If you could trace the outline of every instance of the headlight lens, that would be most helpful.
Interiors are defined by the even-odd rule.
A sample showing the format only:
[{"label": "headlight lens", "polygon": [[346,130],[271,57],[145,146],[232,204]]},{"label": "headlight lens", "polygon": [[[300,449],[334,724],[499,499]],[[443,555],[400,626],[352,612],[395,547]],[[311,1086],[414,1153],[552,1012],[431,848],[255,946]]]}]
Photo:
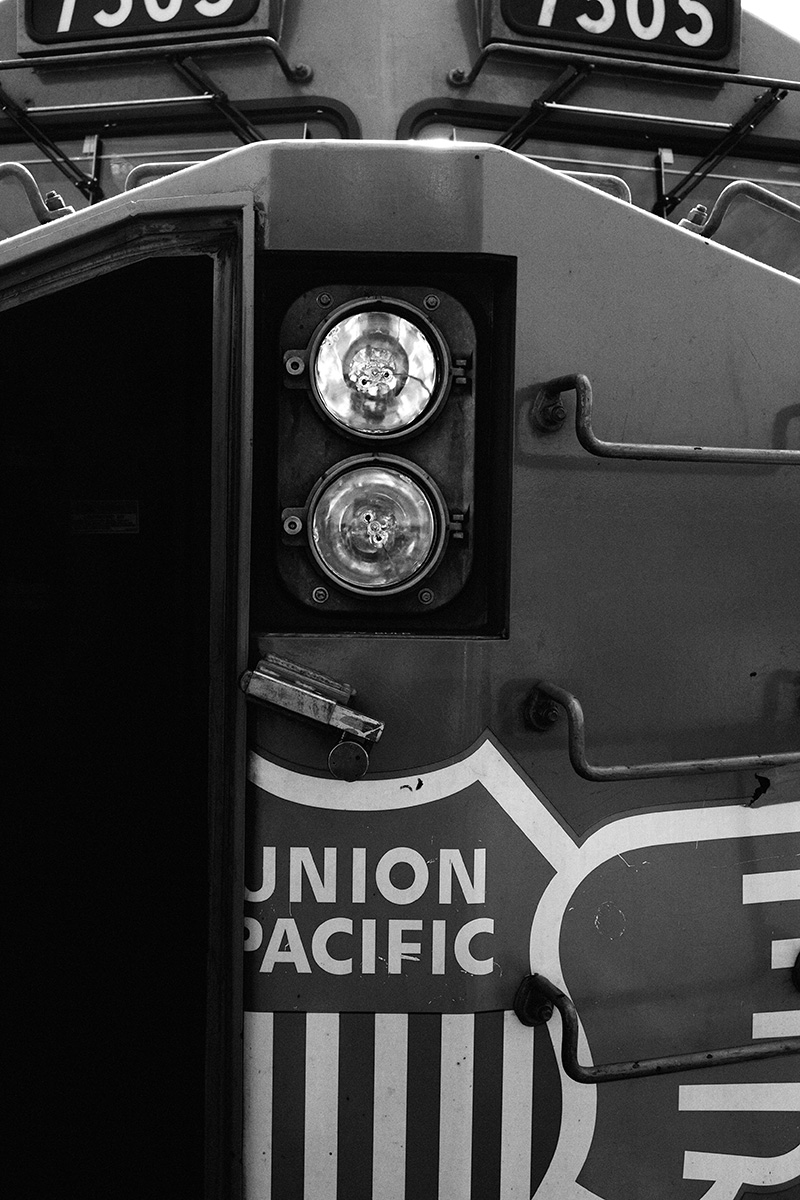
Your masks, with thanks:
[{"label": "headlight lens", "polygon": [[354,433],[379,437],[401,433],[416,424],[435,402],[441,381],[441,372],[433,346],[424,330],[396,312],[361,310],[350,314],[332,326],[323,337],[313,362],[312,375],[315,393],[323,409],[332,420]]},{"label": "headlight lens", "polygon": [[334,478],[321,480],[309,510],[309,535],[312,551],[325,572],[339,584],[350,590],[366,593],[394,593],[412,586],[432,569],[438,559],[444,540],[446,522],[444,503],[432,481],[400,461],[348,460],[336,468]]}]

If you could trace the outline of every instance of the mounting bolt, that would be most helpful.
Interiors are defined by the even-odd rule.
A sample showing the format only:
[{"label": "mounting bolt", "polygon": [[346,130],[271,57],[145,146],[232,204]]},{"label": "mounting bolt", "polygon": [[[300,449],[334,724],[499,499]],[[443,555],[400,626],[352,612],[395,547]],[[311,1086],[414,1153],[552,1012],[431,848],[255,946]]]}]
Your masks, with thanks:
[{"label": "mounting bolt", "polygon": [[439,297],[433,294],[429,294],[424,298],[423,303],[424,307],[429,311],[435,311],[440,305],[440,301]]},{"label": "mounting bolt", "polygon": [[447,82],[454,86],[463,86],[467,78],[467,72],[461,68],[453,68],[448,73],[447,78]]},{"label": "mounting bolt", "polygon": [[319,306],[325,308],[329,307],[332,303],[332,297],[328,292],[324,292],[317,295],[316,301]]},{"label": "mounting bolt", "polygon": [[694,224],[700,226],[704,225],[708,217],[708,208],[704,205],[698,204],[690,211],[688,220]]},{"label": "mounting bolt", "polygon": [[322,604],[326,603],[329,598],[329,594],[327,589],[321,586],[313,589],[312,598],[315,603]]},{"label": "mounting bolt", "polygon": [[526,726],[538,732],[546,732],[558,721],[560,713],[559,706],[550,698],[542,693],[538,688],[534,688],[523,703],[523,719]]},{"label": "mounting bolt", "polygon": [[553,1015],[554,1007],[551,1001],[540,990],[535,984],[533,976],[527,976],[522,981],[515,995],[513,1003],[513,1010],[522,1024],[528,1027],[540,1026],[547,1023]]},{"label": "mounting bolt", "polygon": [[435,594],[430,588],[422,588],[418,594],[418,599],[421,604],[427,605],[433,602]]},{"label": "mounting bolt", "polygon": [[531,422],[536,430],[540,432],[554,432],[561,428],[567,416],[567,411],[560,398],[560,394],[555,395],[551,392],[541,390],[535,398],[530,411]]},{"label": "mounting bolt", "polygon": [[305,369],[305,363],[302,357],[298,355],[289,355],[285,360],[285,369],[288,374],[295,377],[301,375]]},{"label": "mounting bolt", "polygon": [[286,518],[283,523],[283,527],[284,531],[287,535],[294,536],[298,534],[302,531],[303,524],[302,520],[299,516],[293,515]]}]

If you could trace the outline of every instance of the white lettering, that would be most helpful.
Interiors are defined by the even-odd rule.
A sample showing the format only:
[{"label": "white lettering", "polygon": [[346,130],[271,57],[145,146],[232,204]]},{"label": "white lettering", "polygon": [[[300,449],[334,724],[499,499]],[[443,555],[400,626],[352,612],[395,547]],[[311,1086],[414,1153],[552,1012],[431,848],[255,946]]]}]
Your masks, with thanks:
[{"label": "white lettering", "polygon": [[470,944],[473,938],[481,933],[494,933],[494,919],[480,918],[467,923],[461,928],[456,936],[454,944],[454,954],[459,965],[465,972],[475,975],[490,974],[493,969],[494,961],[493,957],[482,960],[476,959],[470,951]]},{"label": "white lettering", "polygon": [[557,0],[543,0],[538,20],[538,25],[542,27],[550,27],[552,23],[554,12],[556,6]]},{"label": "white lettering", "polygon": [[338,933],[353,934],[353,923],[351,919],[338,917],[323,922],[315,931],[312,940],[312,955],[317,964],[329,974],[338,975],[346,975],[352,973],[352,958],[342,959],[335,959],[329,953],[327,944],[329,938]]},{"label": "white lettering", "polygon": [[362,974],[374,974],[376,970],[376,919],[363,919],[362,924]]},{"label": "white lettering", "polygon": [[93,20],[102,26],[110,28],[120,25],[127,19],[132,10],[133,4],[133,0],[120,0],[119,6],[117,10],[111,13],[101,10],[94,14]]},{"label": "white lettering", "polygon": [[402,970],[402,963],[405,958],[416,962],[421,952],[421,942],[404,942],[403,933],[407,931],[411,932],[421,930],[424,926],[422,920],[408,920],[390,919],[388,923],[388,974],[400,974]]},{"label": "white lettering", "polygon": [[354,903],[364,903],[366,899],[366,848],[353,848],[352,871],[352,899]]},{"label": "white lettering", "polygon": [[212,17],[223,15],[232,5],[235,0],[200,0],[194,6],[197,11],[202,15]]},{"label": "white lettering", "polygon": [[457,878],[466,902],[472,904],[485,902],[486,882],[486,848],[478,848],[473,851],[473,880],[470,879],[461,851],[454,849],[444,849],[440,850],[439,904],[452,903],[452,887],[453,873]]},{"label": "white lettering", "polygon": [[158,22],[165,22],[173,19],[179,12],[182,6],[183,0],[167,0],[164,8],[159,2],[159,0],[145,0],[145,7],[149,16],[154,20]]},{"label": "white lettering", "polygon": [[263,930],[259,921],[250,917],[244,917],[245,933],[244,951],[253,951],[259,948],[263,940]]},{"label": "white lettering", "polygon": [[[391,903],[405,905],[418,901],[428,887],[429,875],[427,862],[419,852],[407,847],[400,847],[388,851],[381,857],[376,868],[376,883],[382,895]],[[392,868],[403,862],[411,867],[414,873],[414,880],[405,888],[399,888],[392,884],[390,876]]]},{"label": "white lettering", "polygon": [[629,25],[636,37],[645,40],[652,40],[658,37],[663,30],[665,19],[665,0],[650,0],[653,11],[652,19],[649,25],[645,25],[641,18],[640,9],[641,0],[626,0],[626,12]]},{"label": "white lettering", "polygon": [[577,23],[588,32],[599,34],[606,32],[613,25],[616,15],[616,10],[614,0],[591,0],[592,3],[599,3],[603,10],[601,17],[593,18],[584,13],[576,18]]},{"label": "white lettering", "polygon": [[271,897],[274,891],[276,875],[276,848],[264,846],[262,850],[262,880],[261,887],[256,890],[245,889],[245,898],[248,902],[259,903]]},{"label": "white lettering", "polygon": [[57,28],[57,32],[68,32],[70,28],[75,8],[76,0],[63,0],[61,12]]},{"label": "white lettering", "polygon": [[320,875],[310,849],[306,847],[290,847],[289,900],[293,904],[302,902],[303,883],[302,879],[305,874],[315,899],[319,902],[333,903],[336,899],[336,865],[337,853],[335,848],[325,847],[323,854],[324,868],[324,877]]},{"label": "white lettering", "polygon": [[699,17],[700,27],[695,32],[691,32],[688,27],[682,26],[676,30],[676,35],[684,44],[694,47],[702,46],[712,37],[714,30],[714,21],[711,13],[705,5],[696,0],[678,0],[679,8],[688,15]]},{"label": "white lettering", "polygon": [[[264,955],[260,968],[260,972],[271,972],[277,963],[292,963],[298,973],[311,973],[311,967],[302,943],[296,923],[293,919],[279,918],[276,922]],[[288,948],[282,950],[281,945],[285,937]]]},{"label": "white lettering", "polygon": [[442,920],[434,920],[432,923],[432,942],[431,959],[432,963],[431,970],[433,975],[445,975],[445,949],[446,921]]}]

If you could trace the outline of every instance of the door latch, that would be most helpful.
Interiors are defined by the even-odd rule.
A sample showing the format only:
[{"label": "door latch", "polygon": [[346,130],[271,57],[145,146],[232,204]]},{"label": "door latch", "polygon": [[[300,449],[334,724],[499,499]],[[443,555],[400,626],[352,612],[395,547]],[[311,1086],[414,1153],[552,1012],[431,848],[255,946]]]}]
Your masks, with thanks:
[{"label": "door latch", "polygon": [[305,667],[269,654],[258,663],[254,670],[244,672],[240,679],[240,686],[248,700],[276,706],[294,714],[324,724],[341,731],[341,738],[328,755],[328,765],[334,777],[351,781],[362,778],[368,769],[370,745],[378,741],[384,729],[384,723],[347,707],[355,691],[351,687]]}]

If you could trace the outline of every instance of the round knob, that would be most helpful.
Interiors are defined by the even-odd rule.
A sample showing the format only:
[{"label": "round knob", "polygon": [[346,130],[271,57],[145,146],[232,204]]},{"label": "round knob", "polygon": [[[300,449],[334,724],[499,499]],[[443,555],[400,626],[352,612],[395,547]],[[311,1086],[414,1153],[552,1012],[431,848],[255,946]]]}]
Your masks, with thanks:
[{"label": "round knob", "polygon": [[369,766],[369,755],[365,747],[356,741],[345,740],[336,744],[330,752],[328,759],[329,769],[334,778],[350,782],[363,778],[366,774]]}]

